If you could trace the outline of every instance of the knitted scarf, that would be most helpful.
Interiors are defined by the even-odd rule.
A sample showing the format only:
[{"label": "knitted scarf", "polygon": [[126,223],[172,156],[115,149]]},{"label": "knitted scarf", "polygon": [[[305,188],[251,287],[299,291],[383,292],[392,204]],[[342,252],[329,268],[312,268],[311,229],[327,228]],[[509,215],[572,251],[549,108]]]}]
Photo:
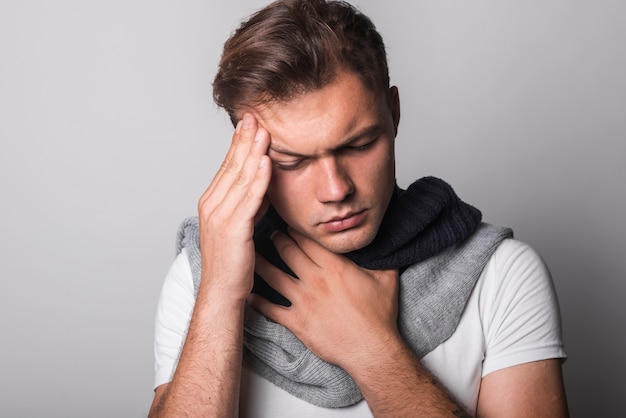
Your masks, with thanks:
[{"label": "knitted scarf", "polygon": [[[467,300],[486,263],[501,241],[512,236],[512,230],[481,223],[481,212],[460,200],[448,184],[438,178],[426,177],[416,181],[405,190],[396,187],[376,238],[368,246],[345,255],[357,264],[368,269],[385,269],[396,268],[400,269],[398,327],[401,335],[420,359],[448,339],[456,329]],[[293,395],[312,404],[323,407],[344,407],[360,401],[362,396],[356,384],[344,370],[317,357],[286,328],[267,319],[246,305],[244,321],[244,365]],[[201,263],[197,218],[188,218],[180,226],[177,238],[177,253],[186,248],[191,267],[196,294],[200,283]],[[284,224],[275,211],[270,210],[255,228],[255,241],[257,252],[282,269],[293,274],[279,257],[268,237],[274,230],[284,228]],[[259,293],[276,303],[288,305],[289,301],[269,287],[260,277],[255,275],[254,293]]]}]

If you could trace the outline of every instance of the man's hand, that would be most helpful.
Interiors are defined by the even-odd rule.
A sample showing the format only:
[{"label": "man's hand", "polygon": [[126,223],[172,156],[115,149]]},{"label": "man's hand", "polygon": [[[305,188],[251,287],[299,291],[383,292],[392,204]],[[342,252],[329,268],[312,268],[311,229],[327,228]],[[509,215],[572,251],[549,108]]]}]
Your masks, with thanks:
[{"label": "man's hand", "polygon": [[341,367],[349,373],[359,387],[375,417],[402,417],[425,416],[434,417],[469,416],[421,364],[399,335],[397,321],[399,279],[397,270],[373,271],[359,267],[344,256],[332,252],[295,231],[289,231],[289,236],[279,232],[274,235],[273,241],[282,258],[300,279],[295,279],[275,267],[258,255],[255,269],[272,287],[292,302],[290,308],[273,304],[260,296],[252,295],[248,298],[250,304],[262,314],[288,328],[314,353],[325,360]]},{"label": "man's hand", "polygon": [[369,362],[375,362],[388,341],[399,338],[396,322],[397,316],[398,274],[397,270],[379,271],[365,270],[342,255],[334,253],[292,229],[288,235],[278,232],[273,235],[273,242],[282,258],[300,279],[294,278],[278,269],[257,254],[256,270],[272,287],[291,301],[292,305],[287,308],[273,304],[261,297],[251,295],[249,300],[253,307],[269,318],[287,327],[314,353],[328,362],[339,365],[348,371],[356,367],[360,368]]},{"label": "man's hand", "polygon": [[253,282],[254,254],[253,233],[255,223],[267,209],[268,205],[265,196],[271,177],[271,166],[267,152],[269,145],[269,133],[259,126],[255,118],[247,113],[238,124],[232,139],[232,144],[222,165],[211,184],[200,199],[198,205],[202,262],[202,281],[220,281],[213,284],[222,288],[224,297],[231,296],[242,302],[250,292]]},{"label": "man's hand", "polygon": [[249,113],[238,124],[233,137],[232,144],[219,171],[198,203],[202,269],[201,282],[186,338],[172,382],[158,386],[149,417],[172,416],[203,417],[208,416],[238,417],[238,409],[243,337],[243,315],[246,297],[252,289],[255,258],[253,239],[254,224],[268,208],[265,196],[271,177],[271,166],[267,152],[270,140],[268,131],[259,127],[256,120]]}]

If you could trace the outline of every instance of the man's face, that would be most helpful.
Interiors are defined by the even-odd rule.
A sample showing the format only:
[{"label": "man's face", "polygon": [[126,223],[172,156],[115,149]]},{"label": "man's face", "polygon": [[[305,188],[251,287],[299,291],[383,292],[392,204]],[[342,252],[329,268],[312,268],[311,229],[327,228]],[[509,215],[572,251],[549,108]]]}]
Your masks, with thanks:
[{"label": "man's face", "polygon": [[253,110],[260,123],[271,135],[269,155],[273,163],[272,179],[267,195],[277,212],[291,227],[336,253],[345,253],[367,246],[375,237],[391,197],[395,183],[394,141],[399,117],[399,102],[396,89],[391,89],[389,97],[369,91],[355,74],[345,72],[339,74],[335,81],[320,90],[308,93],[287,102],[275,102]]}]

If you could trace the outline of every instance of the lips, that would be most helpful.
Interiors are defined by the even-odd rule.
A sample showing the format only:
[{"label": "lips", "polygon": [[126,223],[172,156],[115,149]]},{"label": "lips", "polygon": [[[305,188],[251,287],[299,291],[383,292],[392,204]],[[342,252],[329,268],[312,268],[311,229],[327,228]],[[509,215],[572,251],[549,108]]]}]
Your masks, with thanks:
[{"label": "lips", "polygon": [[365,217],[365,211],[361,211],[348,214],[344,216],[335,217],[326,222],[322,222],[321,226],[329,232],[341,232],[350,229],[354,228],[362,224]]}]

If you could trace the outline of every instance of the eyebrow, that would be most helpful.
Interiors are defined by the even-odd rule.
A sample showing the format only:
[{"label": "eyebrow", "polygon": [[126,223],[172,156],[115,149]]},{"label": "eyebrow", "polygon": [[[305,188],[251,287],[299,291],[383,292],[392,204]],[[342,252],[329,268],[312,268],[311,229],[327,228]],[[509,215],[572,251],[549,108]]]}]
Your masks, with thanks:
[{"label": "eyebrow", "polygon": [[[376,124],[371,126],[367,127],[353,135],[349,137],[341,143],[335,147],[330,150],[330,152],[334,152],[344,147],[365,137],[369,136],[373,136],[383,131],[383,126]],[[302,154],[287,149],[280,145],[270,144],[270,150],[281,154],[301,158],[310,158],[315,156]]]}]

